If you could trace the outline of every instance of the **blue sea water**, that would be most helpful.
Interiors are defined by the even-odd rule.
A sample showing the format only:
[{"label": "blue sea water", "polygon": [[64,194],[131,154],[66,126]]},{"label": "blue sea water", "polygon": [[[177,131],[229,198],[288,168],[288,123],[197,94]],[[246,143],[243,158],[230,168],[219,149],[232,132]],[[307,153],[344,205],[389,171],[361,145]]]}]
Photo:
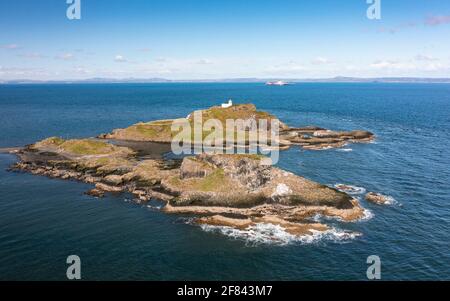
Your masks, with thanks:
[{"label": "blue sea water", "polygon": [[325,184],[346,183],[392,196],[397,201],[391,206],[380,206],[361,201],[372,217],[356,223],[331,222],[337,230],[362,234],[348,239],[335,235],[311,241],[294,241],[284,244],[253,243],[252,236],[226,235],[218,231],[206,231],[198,226],[189,224],[183,216],[167,215],[155,209],[130,202],[128,195],[108,196],[103,199],[95,199],[82,194],[92,186],[86,184],[5,171],[17,159],[12,155],[0,153],[0,280],[66,280],[66,257],[72,254],[80,256],[82,264],[82,279],[89,280],[350,280],[366,279],[367,257],[372,254],[381,257],[381,279],[407,280],[418,279],[450,279],[450,170],[449,166],[450,128],[450,84],[334,84],[330,83],[300,84],[282,87],[268,87],[261,84],[164,84],[36,85],[0,86],[0,147],[22,146],[50,136],[69,138],[89,137],[141,121],[185,116],[194,109],[205,108],[231,98],[240,103],[253,102],[259,109],[271,112],[291,126],[314,125],[340,130],[367,129],[378,135],[375,143],[350,145],[345,150],[305,151],[295,147],[281,153],[280,167]]}]

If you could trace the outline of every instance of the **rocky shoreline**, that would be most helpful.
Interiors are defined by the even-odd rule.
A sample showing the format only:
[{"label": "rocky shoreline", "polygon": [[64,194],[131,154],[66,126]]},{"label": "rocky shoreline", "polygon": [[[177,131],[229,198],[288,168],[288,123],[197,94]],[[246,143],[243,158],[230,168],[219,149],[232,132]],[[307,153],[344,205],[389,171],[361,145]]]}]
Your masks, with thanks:
[{"label": "rocky shoreline", "polygon": [[[142,135],[137,138],[117,130],[109,135],[102,135],[101,139],[87,139],[69,140],[53,137],[13,151],[20,159],[10,169],[55,178],[79,181],[96,185],[87,194],[97,197],[102,197],[107,193],[119,193],[128,192],[134,195],[137,202],[144,203],[154,199],[161,200],[167,204],[161,210],[169,214],[187,214],[195,216],[195,223],[244,229],[260,223],[278,225],[293,235],[308,235],[316,231],[327,231],[330,227],[324,224],[312,221],[313,217],[319,215],[337,218],[349,222],[358,220],[364,217],[364,210],[357,199],[346,193],[312,181],[270,165],[262,164],[264,157],[260,155],[240,154],[231,155],[217,154],[204,154],[176,159],[166,159],[163,154],[168,151],[166,143],[154,143],[165,139],[155,138],[155,131],[145,131],[152,137],[142,141]],[[372,133],[363,131],[337,132],[315,127],[293,128],[283,126],[281,133],[285,145],[298,145],[304,148],[313,150],[334,147],[340,147],[348,143],[372,141],[375,137]],[[246,110],[250,110],[249,118],[254,116],[255,108],[247,105],[237,110],[241,118],[247,114]],[[263,112],[258,112],[262,116],[272,116]],[[163,123],[159,122],[156,126],[161,127]]]}]

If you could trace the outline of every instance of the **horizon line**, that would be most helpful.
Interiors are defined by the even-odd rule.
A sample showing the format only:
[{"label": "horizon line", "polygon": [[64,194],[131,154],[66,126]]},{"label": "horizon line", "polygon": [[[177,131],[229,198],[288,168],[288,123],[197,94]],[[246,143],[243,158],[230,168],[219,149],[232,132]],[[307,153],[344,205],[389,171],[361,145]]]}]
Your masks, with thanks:
[{"label": "horizon line", "polygon": [[283,77],[279,78],[273,77],[268,78],[252,77],[223,78],[209,79],[171,79],[155,77],[149,78],[135,78],[133,77],[121,78],[96,77],[81,79],[42,80],[24,79],[20,79],[0,80],[0,84],[36,84],[55,83],[66,84],[89,83],[175,83],[234,83],[264,83],[270,81],[281,80],[290,83],[312,83],[316,82],[343,83],[413,83],[450,83],[450,77],[365,77],[355,77],[337,76],[335,77],[311,78],[291,78]]}]

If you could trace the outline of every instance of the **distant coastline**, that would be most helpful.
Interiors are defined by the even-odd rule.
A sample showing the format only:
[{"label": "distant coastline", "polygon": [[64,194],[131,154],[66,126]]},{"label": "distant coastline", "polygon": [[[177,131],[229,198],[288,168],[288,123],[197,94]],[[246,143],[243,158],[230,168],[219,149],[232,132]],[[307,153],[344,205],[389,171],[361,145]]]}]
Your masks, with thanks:
[{"label": "distant coastline", "polygon": [[162,78],[125,78],[121,79],[107,78],[94,78],[75,80],[47,80],[49,81],[39,80],[21,79],[0,81],[0,85],[31,84],[109,84],[132,83],[140,84],[151,83],[264,83],[277,80],[284,81],[295,84],[296,83],[450,83],[450,78],[402,77],[386,77],[370,78],[348,77],[335,77],[331,78],[306,78],[302,79],[288,78],[236,78],[214,79],[198,79],[174,80]]}]

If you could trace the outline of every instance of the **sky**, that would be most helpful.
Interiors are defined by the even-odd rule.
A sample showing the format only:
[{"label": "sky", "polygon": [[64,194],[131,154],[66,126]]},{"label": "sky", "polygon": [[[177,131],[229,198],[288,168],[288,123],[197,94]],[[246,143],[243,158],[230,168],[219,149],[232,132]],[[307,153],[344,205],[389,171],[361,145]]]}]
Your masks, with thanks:
[{"label": "sky", "polygon": [[339,76],[370,77],[450,77],[450,0],[381,0],[381,20],[374,20],[367,18],[368,0],[129,0],[81,0],[81,20],[69,20],[66,15],[67,0],[0,0],[0,80],[26,79],[41,80],[72,80],[101,77],[110,78],[222,79],[227,78],[323,78]]}]

